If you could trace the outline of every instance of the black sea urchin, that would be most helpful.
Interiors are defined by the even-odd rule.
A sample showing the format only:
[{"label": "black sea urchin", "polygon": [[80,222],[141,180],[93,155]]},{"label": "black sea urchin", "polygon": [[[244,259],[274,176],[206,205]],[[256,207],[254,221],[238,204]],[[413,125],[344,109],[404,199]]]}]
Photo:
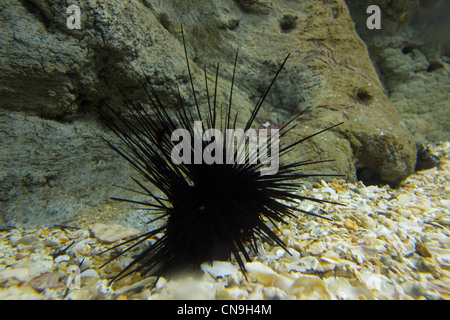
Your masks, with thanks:
[{"label": "black sea urchin", "polygon": [[[197,101],[186,49],[184,45],[187,65],[195,108],[187,107],[182,96],[178,95],[176,103],[165,105],[161,102],[151,84],[144,85],[153,112],[152,116],[125,98],[125,104],[132,117],[132,121],[125,118],[108,106],[100,110],[100,115],[105,124],[115,133],[121,142],[120,147],[106,140],[109,146],[129,162],[140,174],[146,182],[150,182],[162,193],[162,197],[153,193],[144,183],[132,178],[141,189],[134,191],[148,196],[150,201],[141,201],[126,199],[115,199],[145,206],[153,214],[160,215],[156,219],[166,218],[165,225],[119,245],[136,242],[124,250],[122,254],[159,233],[165,234],[144,250],[123,270],[112,281],[136,271],[155,276],[168,276],[181,269],[197,268],[204,262],[216,260],[229,260],[232,255],[245,275],[245,268],[242,256],[250,262],[246,246],[250,246],[257,252],[257,240],[270,241],[286,249],[285,245],[266,223],[282,222],[295,211],[316,215],[290,206],[289,203],[307,199],[318,202],[328,201],[308,198],[295,193],[300,185],[298,179],[318,175],[305,173],[300,170],[306,166],[326,162],[331,160],[314,161],[306,160],[288,164],[282,164],[274,171],[261,175],[268,161],[250,161],[256,156],[261,156],[270,150],[271,156],[283,156],[303,141],[338,125],[332,126],[289,145],[278,144],[278,139],[294,128],[293,119],[280,130],[260,139],[259,147],[233,150],[232,143],[219,133],[229,129],[237,129],[237,112],[232,115],[232,93],[238,53],[235,60],[228,106],[219,109],[216,102],[219,65],[217,65],[214,92],[211,99],[205,69],[205,81],[207,100],[207,107],[203,114]],[[288,58],[287,56],[269,85],[255,106],[243,130],[248,133],[268,93]],[[199,161],[197,153],[199,149],[210,156],[209,160]],[[171,140],[179,141],[182,135],[185,149]],[[208,139],[196,139],[204,131]],[[173,154],[183,155],[177,159],[187,161],[174,161]],[[218,134],[208,129],[221,129]],[[181,134],[172,134],[181,128]],[[319,176],[337,176],[323,174]]]}]

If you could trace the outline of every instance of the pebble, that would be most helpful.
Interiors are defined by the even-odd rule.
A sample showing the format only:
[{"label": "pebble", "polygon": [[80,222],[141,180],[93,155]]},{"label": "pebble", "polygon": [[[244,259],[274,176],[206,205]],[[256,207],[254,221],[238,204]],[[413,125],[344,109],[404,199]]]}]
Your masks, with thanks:
[{"label": "pebble", "polygon": [[311,231],[311,236],[315,238],[321,238],[327,235],[329,231],[328,232],[327,228],[319,227],[315,228]]},{"label": "pebble", "polygon": [[308,256],[301,258],[299,261],[299,266],[303,266],[305,268],[298,268],[299,271],[303,272],[309,270],[315,271],[319,267],[320,263],[318,259],[312,256]]},{"label": "pebble", "polygon": [[326,244],[322,242],[318,241],[320,242],[316,242],[312,243],[306,251],[312,255],[316,256],[321,254],[322,253],[326,250]]},{"label": "pebble", "polygon": [[81,279],[82,278],[84,277],[87,278],[100,278],[99,275],[96,270],[92,269],[88,269],[84,271],[80,274]]},{"label": "pebble", "polygon": [[298,299],[321,300],[330,300],[332,296],[329,292],[325,283],[319,278],[315,276],[309,277],[302,277],[296,280],[291,286],[288,291],[288,294]]},{"label": "pebble", "polygon": [[54,260],[54,263],[59,263],[57,264],[64,262],[71,260],[69,259],[71,258],[67,255],[59,255],[61,256],[57,256]]},{"label": "pebble", "polygon": [[370,230],[375,229],[376,225],[377,224],[375,220],[370,217],[366,215],[365,215],[361,217],[360,217],[359,221],[360,221],[362,227],[363,227]]},{"label": "pebble", "polygon": [[43,243],[47,247],[55,247],[59,245],[59,242],[58,241],[46,238]]},{"label": "pebble", "polygon": [[93,235],[96,238],[103,242],[108,243],[112,243],[122,239],[128,238],[133,236],[137,236],[140,232],[137,229],[129,227],[125,227],[117,224],[113,225],[107,225],[100,223],[96,223],[89,226],[90,231]]},{"label": "pebble", "polygon": [[221,288],[217,289],[216,296],[215,296],[217,300],[239,300],[248,299],[249,295],[248,291],[244,289],[236,287],[233,287],[229,288]]},{"label": "pebble", "polygon": [[432,255],[430,251],[422,242],[418,241],[417,243],[416,241],[416,251],[421,257],[430,258],[432,257]]},{"label": "pebble", "polygon": [[353,231],[358,231],[358,227],[356,223],[352,220],[351,219],[347,219],[346,221],[345,219],[344,226],[348,229],[349,229]]},{"label": "pebble", "polygon": [[[146,287],[155,283],[154,279],[149,278],[145,278],[145,279],[127,286],[122,287],[114,292],[115,295],[121,295],[130,291]],[[97,277],[98,279],[98,274]]]},{"label": "pebble", "polygon": [[248,272],[249,276],[254,278],[260,282],[265,285],[270,285],[281,288],[281,289],[285,289],[289,288],[293,281],[290,279],[283,276],[279,275],[270,268],[260,262],[251,262],[245,264],[245,267]]},{"label": "pebble", "polygon": [[29,272],[27,268],[15,268],[13,269],[10,268],[6,269],[0,270],[0,279],[3,280],[7,280],[13,278],[21,282],[24,282],[28,280],[30,276],[29,277]]},{"label": "pebble", "polygon": [[61,280],[64,278],[64,274],[60,272],[56,272],[58,273],[45,273],[38,276],[32,279],[28,282],[28,285],[32,287],[36,290],[40,292],[42,292],[48,289],[54,289],[61,288],[65,287],[65,283]]},{"label": "pebble", "polygon": [[223,277],[236,274],[238,273],[239,269],[237,266],[229,262],[217,261],[213,261],[213,263],[212,264],[208,263],[204,263],[201,265],[201,269],[206,273],[210,274],[214,277]]},{"label": "pebble", "polygon": [[36,235],[33,234],[29,234],[31,235],[26,235],[14,241],[13,241],[12,245],[15,246],[19,245],[20,244],[27,245],[31,245],[41,241],[39,239]]}]

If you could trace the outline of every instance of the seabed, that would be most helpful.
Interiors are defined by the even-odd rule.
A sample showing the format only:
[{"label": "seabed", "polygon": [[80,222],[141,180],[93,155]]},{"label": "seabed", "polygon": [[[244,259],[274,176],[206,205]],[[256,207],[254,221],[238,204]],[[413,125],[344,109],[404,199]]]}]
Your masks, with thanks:
[{"label": "seabed", "polygon": [[347,183],[340,181],[316,183],[312,189],[298,190],[302,194],[345,204],[341,206],[304,201],[298,204],[301,209],[326,214],[332,221],[301,215],[277,226],[276,232],[288,247],[289,254],[279,247],[265,243],[260,246],[259,253],[250,252],[253,261],[246,264],[247,280],[234,262],[203,263],[201,275],[187,275],[175,280],[144,278],[136,273],[109,286],[109,281],[131,261],[133,256],[141,247],[100,268],[110,257],[110,253],[98,254],[138,232],[135,228],[96,223],[80,229],[59,228],[16,229],[0,232],[0,299],[400,299],[450,299],[450,182],[450,141],[432,146],[432,151],[441,157],[441,167],[414,173],[396,189]]}]

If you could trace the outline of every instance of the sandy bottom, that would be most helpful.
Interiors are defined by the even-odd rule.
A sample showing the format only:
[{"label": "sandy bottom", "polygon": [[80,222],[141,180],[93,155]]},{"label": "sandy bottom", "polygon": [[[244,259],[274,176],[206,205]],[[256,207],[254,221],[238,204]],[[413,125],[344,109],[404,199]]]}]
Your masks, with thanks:
[{"label": "sandy bottom", "polygon": [[277,233],[287,246],[290,254],[278,247],[262,243],[258,253],[250,252],[253,261],[246,264],[247,280],[234,262],[216,262],[202,265],[203,274],[195,276],[187,275],[176,280],[157,279],[153,277],[143,278],[137,273],[111,285],[107,283],[130,262],[133,256],[142,246],[101,268],[113,251],[99,255],[103,251],[138,233],[137,229],[99,223],[77,229],[56,227],[31,230],[16,229],[0,232],[0,299],[450,299],[450,183],[450,142],[433,146],[433,151],[442,157],[442,167],[416,173],[405,181],[398,189],[350,184],[339,181],[317,184],[311,190],[299,190],[300,194],[342,203],[345,207],[306,201],[299,203],[299,208],[331,217],[332,222],[311,216],[301,215],[278,227]]}]

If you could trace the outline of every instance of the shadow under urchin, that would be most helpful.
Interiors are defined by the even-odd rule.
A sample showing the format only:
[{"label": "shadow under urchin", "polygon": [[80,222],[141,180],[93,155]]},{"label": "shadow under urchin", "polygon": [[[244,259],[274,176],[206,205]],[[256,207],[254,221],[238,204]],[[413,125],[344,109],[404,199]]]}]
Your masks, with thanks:
[{"label": "shadow under urchin", "polygon": [[[223,132],[227,129],[236,129],[238,111],[232,112],[232,96],[238,53],[235,58],[228,105],[219,107],[216,99],[219,76],[219,64],[217,64],[214,89],[210,90],[205,66],[205,88],[208,104],[202,111],[197,100],[183,33],[184,48],[194,107],[188,107],[180,93],[171,104],[163,104],[150,83],[142,85],[148,96],[148,101],[153,111],[152,115],[129,100],[125,94],[124,103],[131,116],[131,121],[104,103],[98,112],[102,120],[117,136],[119,143],[109,141],[103,138],[110,147],[125,159],[141,176],[142,182],[132,177],[139,189],[133,191],[149,197],[148,201],[119,198],[112,199],[141,205],[156,217],[148,223],[161,219],[167,220],[163,226],[124,242],[108,250],[130,244],[108,263],[159,233],[164,234],[137,255],[111,282],[135,272],[151,276],[170,277],[180,271],[198,269],[202,263],[217,260],[229,260],[233,256],[245,276],[246,272],[244,261],[252,261],[247,251],[249,247],[258,252],[257,241],[267,241],[288,250],[285,245],[268,224],[284,223],[286,218],[295,216],[294,211],[329,219],[314,213],[304,211],[290,205],[302,200],[309,200],[321,203],[336,203],[295,194],[301,185],[301,179],[314,176],[341,176],[330,174],[310,174],[302,171],[306,167],[334,160],[306,160],[280,165],[277,173],[270,175],[261,175],[262,163],[249,163],[250,149],[245,156],[245,163],[226,163],[226,141],[222,143],[224,158],[222,162],[193,164],[184,163],[174,164],[170,155],[176,143],[171,140],[171,132],[180,128],[188,130],[194,136],[194,120],[201,120],[203,129],[218,128]],[[265,91],[256,104],[243,130],[250,129],[271,88],[287,60],[288,54]],[[341,122],[288,145],[279,144],[280,159],[302,142],[341,124]],[[299,117],[299,113],[279,131],[280,140],[297,125],[292,123]],[[146,183],[152,183],[162,195],[153,194]],[[202,141],[202,151],[210,143]],[[274,143],[268,136],[267,147]],[[194,156],[194,146],[189,156]]]}]

